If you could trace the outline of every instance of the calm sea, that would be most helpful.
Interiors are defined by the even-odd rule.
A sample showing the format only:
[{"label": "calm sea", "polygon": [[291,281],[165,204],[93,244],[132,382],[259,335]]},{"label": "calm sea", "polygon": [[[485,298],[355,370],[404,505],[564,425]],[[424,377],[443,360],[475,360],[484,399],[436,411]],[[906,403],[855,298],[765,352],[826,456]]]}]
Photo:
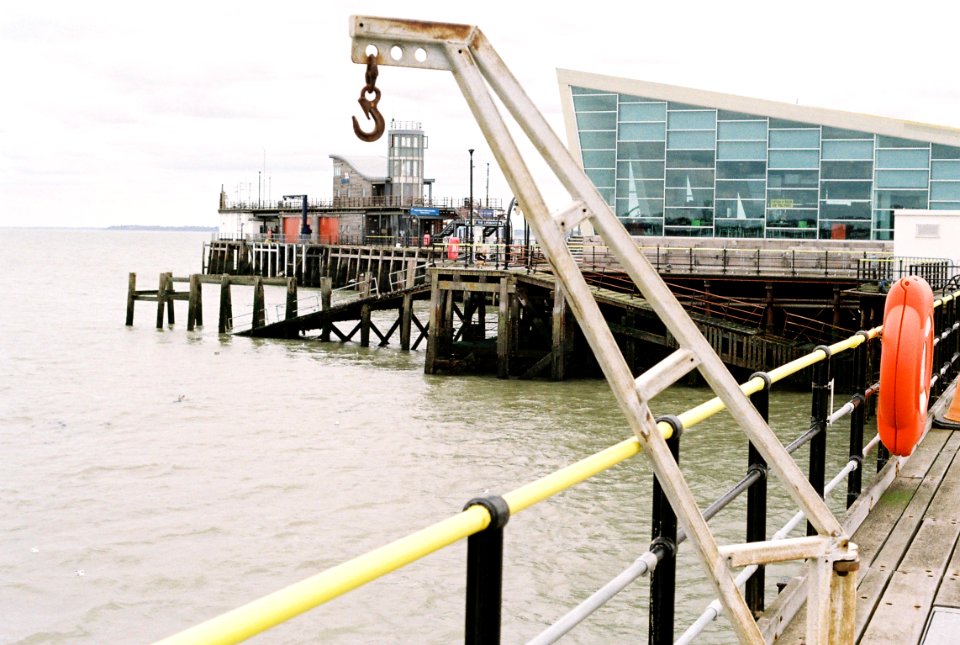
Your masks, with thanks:
[{"label": "calm sea", "polygon": [[[216,334],[218,287],[204,287],[206,327],[186,332],[186,303],[177,303],[177,325],[157,331],[154,303],[138,303],[134,327],[124,327],[127,274],[136,271],[141,289],[155,288],[161,270],[182,276],[200,271],[203,234],[64,230],[0,229],[3,245],[0,365],[0,643],[144,643],[159,639],[452,515],[477,494],[506,492],[630,436],[604,381],[502,381],[492,377],[424,376],[422,352],[348,344],[235,338]],[[510,643],[528,640],[631,563],[649,546],[651,472],[642,456],[512,518],[506,533],[502,639]],[[271,643],[446,643],[462,641],[465,544],[459,544],[322,606],[254,640]],[[744,474],[746,444],[725,414],[685,436],[681,464],[702,505]],[[567,637],[565,643],[610,643],[646,639],[647,583],[644,577]],[[677,635],[701,612],[713,596],[689,547],[682,549]],[[772,424],[782,437],[793,437],[809,420],[809,397],[789,392],[775,398]],[[655,401],[655,414],[678,413],[712,396],[703,388],[673,388]],[[712,521],[724,542],[742,540],[744,504],[739,502]],[[774,484],[770,533],[796,511]],[[729,629],[722,617],[702,641],[730,642]],[[250,293],[238,288],[233,297],[235,314],[251,303]],[[846,439],[830,441],[838,464]],[[282,302],[283,292],[268,289],[268,302]]]}]

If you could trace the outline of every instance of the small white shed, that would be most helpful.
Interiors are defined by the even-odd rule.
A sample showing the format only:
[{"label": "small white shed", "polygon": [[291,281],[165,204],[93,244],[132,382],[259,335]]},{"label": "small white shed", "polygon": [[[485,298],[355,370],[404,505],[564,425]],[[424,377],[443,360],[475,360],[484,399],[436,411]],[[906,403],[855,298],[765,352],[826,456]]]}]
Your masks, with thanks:
[{"label": "small white shed", "polygon": [[953,261],[955,265],[960,265],[960,210],[936,210],[902,209],[894,212],[894,256],[902,257],[945,258]]}]

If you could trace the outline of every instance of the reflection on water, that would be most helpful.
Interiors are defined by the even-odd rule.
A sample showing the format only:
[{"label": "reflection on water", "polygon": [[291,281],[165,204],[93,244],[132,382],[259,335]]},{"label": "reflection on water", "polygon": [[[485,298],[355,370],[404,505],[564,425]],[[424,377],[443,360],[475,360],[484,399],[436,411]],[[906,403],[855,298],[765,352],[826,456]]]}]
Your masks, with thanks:
[{"label": "reflection on water", "polygon": [[[424,376],[423,353],[306,341],[277,341],[220,337],[216,333],[217,286],[205,285],[207,327],[194,333],[185,332],[185,305],[175,329],[156,331],[151,307],[140,302],[134,328],[123,327],[127,271],[138,271],[145,286],[162,270],[181,275],[198,270],[201,235],[12,230],[7,235],[12,273],[0,349],[6,368],[0,376],[0,451],[6,457],[0,478],[0,606],[6,607],[0,641],[42,643],[142,642],[160,638],[457,513],[466,501],[485,492],[503,493],[610,446],[631,434],[604,381],[501,381],[494,378]],[[632,562],[650,545],[650,469],[642,455],[511,519],[506,533],[503,640],[514,643],[533,636]],[[465,544],[458,544],[296,619],[266,636],[267,642],[450,642],[462,639]],[[702,507],[746,472],[746,442],[725,414],[684,435],[680,464]],[[646,638],[647,583],[644,578],[572,633],[564,642],[594,643]],[[713,596],[689,544],[681,549],[678,622],[689,624]],[[773,425],[784,440],[795,436],[809,422],[809,397],[780,392],[772,404]],[[673,388],[654,400],[654,414],[679,413],[711,396],[705,388]],[[723,542],[742,540],[744,502],[738,501],[711,522]],[[795,511],[780,487],[772,483],[770,534]],[[833,473],[843,460],[846,438],[830,440]],[[722,618],[703,642],[731,641]],[[796,456],[805,469],[805,450]]]}]

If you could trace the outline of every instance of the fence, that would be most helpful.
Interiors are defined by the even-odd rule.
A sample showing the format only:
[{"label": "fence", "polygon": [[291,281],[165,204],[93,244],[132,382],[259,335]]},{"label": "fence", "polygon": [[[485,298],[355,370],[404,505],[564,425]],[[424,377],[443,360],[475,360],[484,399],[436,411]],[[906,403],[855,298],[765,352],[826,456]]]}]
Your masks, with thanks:
[{"label": "fence", "polygon": [[[501,606],[502,547],[507,519],[640,453],[638,439],[630,438],[508,493],[469,500],[461,513],[167,639],[166,643],[239,642],[467,537],[465,643],[499,642]],[[846,481],[846,505],[850,508],[862,493],[864,457],[876,446],[878,472],[889,456],[876,437],[863,443],[868,401],[879,392],[870,365],[876,366],[881,327],[856,334],[766,372],[757,373],[740,386],[766,420],[771,386],[791,375],[812,367],[811,425],[785,447],[790,453],[809,443],[808,479],[822,497]],[[654,538],[649,550],[597,592],[531,641],[538,644],[552,643],[641,576],[651,574],[650,643],[673,643],[676,579],[675,554],[686,537],[677,527],[676,517],[654,478],[653,518]],[[747,494],[745,529],[747,542],[766,541],[766,464],[752,444],[748,450],[748,467],[742,479],[708,506],[703,515],[708,520],[741,495]],[[935,345],[931,398],[939,397],[956,375],[960,355],[960,310],[957,305],[960,291],[954,291],[935,300]],[[726,407],[717,397],[678,415],[659,418],[657,426],[677,459],[681,437]],[[849,416],[849,461],[829,483],[825,481],[826,435]],[[854,387],[849,399],[836,409],[831,409],[833,359],[844,352],[853,352]],[[741,572],[736,582],[745,585],[745,598],[755,615],[764,610],[764,566],[752,564]],[[715,601],[682,636],[680,642],[690,642],[721,610]],[[771,538],[783,539],[804,520],[801,511]]]}]

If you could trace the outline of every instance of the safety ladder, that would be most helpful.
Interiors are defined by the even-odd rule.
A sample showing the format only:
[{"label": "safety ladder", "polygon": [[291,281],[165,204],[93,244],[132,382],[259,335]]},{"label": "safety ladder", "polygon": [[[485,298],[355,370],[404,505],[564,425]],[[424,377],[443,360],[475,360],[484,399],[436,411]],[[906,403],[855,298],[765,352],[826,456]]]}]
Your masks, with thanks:
[{"label": "safety ladder", "polygon": [[[744,566],[796,560],[807,560],[807,644],[853,643],[856,575],[846,575],[856,567],[857,551],[838,522],[694,324],[480,30],[476,26],[353,16],[351,20],[352,60],[357,63],[370,64],[448,71],[453,74],[501,169],[529,221],[584,334],[684,531],[696,548],[700,560],[741,643],[765,642],[731,571]],[[650,400],[692,370],[697,368],[811,523],[817,536],[719,546],[715,540],[667,443],[674,431],[657,423],[649,407]],[[591,228],[601,237],[678,343],[679,349],[635,379],[564,239],[577,227]],[[570,205],[551,215],[494,99],[494,93],[571,196]]]}]

